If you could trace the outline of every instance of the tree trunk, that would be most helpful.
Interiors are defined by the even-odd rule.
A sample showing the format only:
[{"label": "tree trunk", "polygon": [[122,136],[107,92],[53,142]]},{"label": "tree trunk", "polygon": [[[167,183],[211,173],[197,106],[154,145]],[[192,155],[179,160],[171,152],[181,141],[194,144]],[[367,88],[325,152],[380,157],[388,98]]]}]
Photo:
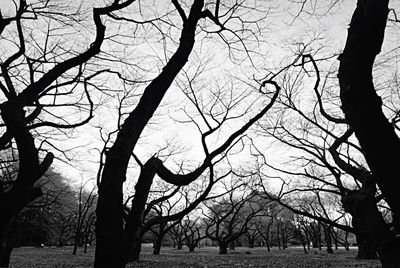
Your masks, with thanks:
[{"label": "tree trunk", "polygon": [[79,245],[81,242],[80,236],[81,236],[79,232],[78,234],[78,230],[75,235],[74,242],[73,255],[76,255],[77,251],[77,249]]},{"label": "tree trunk", "polygon": [[189,248],[189,252],[194,252],[194,250],[196,246],[195,244],[191,244],[188,248]]},{"label": "tree trunk", "polygon": [[324,228],[325,241],[327,249],[327,253],[329,254],[333,254],[332,244],[331,231],[331,227],[328,225],[324,224],[323,228]]},{"label": "tree trunk", "polygon": [[[200,0],[196,0],[192,5],[188,18],[184,24],[181,34],[179,46],[161,72],[146,88],[134,110],[127,116],[118,133],[114,144],[106,154],[106,160],[103,171],[98,193],[99,194],[96,212],[97,216],[96,227],[96,245],[95,264],[95,268],[108,267],[118,268],[125,267],[126,263],[134,248],[136,248],[138,241],[136,240],[140,233],[137,229],[141,227],[143,210],[138,209],[133,216],[129,215],[130,221],[134,222],[133,226],[129,224],[125,224],[129,229],[123,229],[123,210],[122,206],[123,196],[122,190],[126,175],[128,164],[133,150],[143,130],[153,115],[173,81],[187,61],[195,43],[195,34],[198,21],[201,17],[204,1]],[[143,196],[147,196],[147,192]],[[138,191],[136,191],[135,198]]]},{"label": "tree trunk", "polygon": [[312,248],[316,249],[317,248],[319,247],[318,244],[319,246],[318,241],[318,237],[315,231],[314,230],[312,237],[312,241],[313,239],[312,244]]},{"label": "tree trunk", "polygon": [[157,238],[155,242],[154,241],[153,255],[159,255],[160,253],[160,252],[162,245],[162,238],[160,239],[161,238]]},{"label": "tree trunk", "polygon": [[88,244],[89,244],[90,228],[89,222],[88,221],[86,228],[85,227],[84,240],[84,254],[88,253],[87,252]]},{"label": "tree trunk", "polygon": [[282,229],[281,233],[282,243],[282,247],[284,251],[287,247],[287,243],[286,234],[284,229]]},{"label": "tree trunk", "polygon": [[254,242],[255,242],[253,238],[250,238],[249,241],[249,248],[254,248]]},{"label": "tree trunk", "polygon": [[318,248],[321,252],[322,248],[322,240],[320,227],[320,223],[318,224],[317,233],[317,238]]},{"label": "tree trunk", "polygon": [[[399,227],[400,203],[398,169],[400,142],[393,127],[386,118],[382,110],[382,100],[377,94],[373,82],[372,71],[375,58],[380,52],[384,37],[388,11],[388,0],[359,0],[351,21],[345,47],[341,56],[338,76],[340,87],[340,96],[344,113],[360,144],[369,167],[386,201],[394,214],[393,226]],[[365,235],[369,241],[373,242],[378,251],[383,267],[400,267],[400,244],[388,227],[378,219],[378,223],[368,219],[368,223],[357,219],[358,224],[367,226]],[[373,214],[378,215],[374,209]],[[379,229],[373,228],[377,225]],[[364,214],[369,213],[364,210]]]},{"label": "tree trunk", "polygon": [[75,242],[74,244],[73,253],[71,254],[76,255],[78,246],[79,245]]},{"label": "tree trunk", "polygon": [[[352,194],[342,199],[344,209],[352,215],[352,223],[354,228],[360,233],[359,238],[364,237],[363,240],[371,244],[378,252],[383,267],[398,267],[400,263],[400,249],[398,245],[388,243],[394,236],[382,216],[376,205],[375,199],[374,197],[363,193],[359,191],[354,191]],[[368,250],[364,250],[364,242],[360,242],[362,252],[368,252]],[[366,249],[371,248],[367,246]],[[364,253],[361,254],[363,257]]]},{"label": "tree trunk", "polygon": [[227,245],[225,244],[220,244],[219,247],[219,254],[227,254]]},{"label": "tree trunk", "polygon": [[302,241],[302,245],[304,253],[307,254],[308,254],[306,246],[307,245],[303,242],[305,241]]},{"label": "tree trunk", "polygon": [[344,246],[346,251],[349,251],[349,247],[348,236],[349,232],[346,231],[345,234],[345,239]]},{"label": "tree trunk", "polygon": [[42,193],[39,188],[34,187],[34,183],[45,173],[52,163],[54,155],[48,152],[42,162],[39,161],[39,153],[37,149],[32,135],[29,131],[23,108],[17,101],[5,101],[0,107],[0,113],[9,133],[14,139],[18,150],[19,162],[18,174],[12,187],[5,192],[4,189],[0,188],[0,261],[7,267],[13,246],[9,244],[9,235],[15,219],[20,211],[30,202],[39,197]]},{"label": "tree trunk", "polygon": [[307,254],[308,254],[307,250],[306,245],[307,244],[305,239],[300,229],[299,231],[299,235],[300,241],[302,245],[304,253]]},{"label": "tree trunk", "polygon": [[[375,58],[380,52],[384,37],[388,12],[388,0],[359,0],[351,21],[345,47],[342,54],[339,58],[340,62],[338,77],[340,86],[340,96],[342,104],[342,109],[349,124],[353,130],[360,144],[369,167],[386,201],[395,215],[400,215],[400,196],[398,192],[400,185],[398,177],[398,170],[400,143],[394,129],[385,116],[382,110],[382,100],[377,94],[373,82],[372,71]],[[396,221],[394,225],[399,226],[398,217],[395,217]]]},{"label": "tree trunk", "polygon": [[229,249],[234,250],[235,250],[235,241],[233,241],[229,243]]},{"label": "tree trunk", "polygon": [[277,238],[278,248],[280,252],[281,250],[281,241],[280,232],[280,228],[278,224],[277,229]]},{"label": "tree trunk", "polygon": [[7,238],[3,240],[0,246],[0,267],[8,267],[9,265],[11,254],[13,248],[11,244],[10,243],[8,238]]},{"label": "tree trunk", "polygon": [[135,242],[134,248],[133,248],[131,253],[129,257],[129,261],[138,261],[140,256],[141,248],[141,241],[136,243]]},{"label": "tree trunk", "polygon": [[372,243],[369,242],[361,236],[360,235],[356,235],[356,239],[358,248],[357,259],[362,259],[367,260],[374,259],[378,259],[377,250]]}]

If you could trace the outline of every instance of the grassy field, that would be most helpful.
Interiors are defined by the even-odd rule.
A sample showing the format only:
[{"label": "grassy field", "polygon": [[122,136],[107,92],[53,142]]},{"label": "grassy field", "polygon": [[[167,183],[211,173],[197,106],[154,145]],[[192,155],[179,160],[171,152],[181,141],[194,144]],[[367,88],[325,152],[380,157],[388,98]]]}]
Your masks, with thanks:
[{"label": "grassy field", "polygon": [[[154,256],[151,254],[152,250],[149,246],[142,249],[141,261],[130,263],[127,267],[147,267],[156,268],[191,267],[195,268],[224,267],[264,267],[279,268],[302,267],[363,267],[367,268],[380,267],[379,261],[365,261],[355,260],[356,249],[353,249],[348,252],[342,249],[334,252],[334,254],[328,254],[323,250],[311,250],[308,254],[304,254],[300,248],[292,248],[281,251],[274,249],[268,253],[265,248],[247,249],[249,248],[240,248],[230,251],[228,255],[219,255],[217,248],[206,248],[196,249],[195,253],[190,253],[185,249],[181,250],[177,250],[169,248],[163,248],[160,256]],[[38,267],[42,268],[75,267],[92,267],[94,252],[94,248],[91,248],[87,254],[83,254],[81,248],[76,256],[72,255],[72,248],[68,247],[60,248],[48,248],[17,248],[13,251],[10,267],[21,268],[28,268]]]}]

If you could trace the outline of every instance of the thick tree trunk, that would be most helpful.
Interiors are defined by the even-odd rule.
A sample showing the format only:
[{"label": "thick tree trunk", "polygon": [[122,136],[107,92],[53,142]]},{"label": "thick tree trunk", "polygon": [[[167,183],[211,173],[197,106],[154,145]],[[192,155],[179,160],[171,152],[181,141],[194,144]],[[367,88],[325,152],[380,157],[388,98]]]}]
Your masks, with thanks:
[{"label": "thick tree trunk", "polygon": [[135,244],[130,255],[128,259],[130,260],[128,261],[138,261],[140,257],[141,250],[141,246],[142,244],[140,240],[139,242],[135,243]]},{"label": "thick tree trunk", "polygon": [[365,239],[361,236],[360,235],[356,235],[356,239],[358,248],[357,257],[355,258],[360,259],[368,260],[373,259],[378,259],[377,250],[377,248],[370,242]]},{"label": "thick tree trunk", "polygon": [[25,112],[21,106],[16,102],[12,101],[7,101],[0,106],[1,116],[7,127],[7,130],[15,140],[18,149],[19,163],[18,173],[12,188],[6,192],[0,187],[0,193],[0,256],[3,267],[7,267],[12,249],[12,245],[8,242],[9,234],[15,219],[20,211],[30,202],[39,197],[42,193],[39,188],[34,187],[34,183],[45,173],[52,163],[54,156],[52,153],[47,153],[41,164],[39,161],[39,153],[35,145],[33,137],[28,128],[25,116]]},{"label": "thick tree trunk", "polygon": [[162,244],[162,238],[160,239],[161,238],[157,238],[155,242],[154,241],[153,255],[159,255],[161,250]]},{"label": "thick tree trunk", "polygon": [[377,251],[384,267],[398,267],[399,261],[399,254],[400,250],[398,246],[388,244],[386,243],[392,239],[393,234],[384,220],[381,213],[377,208],[374,197],[363,193],[359,191],[356,191],[342,199],[343,206],[352,216],[352,223],[354,228],[360,233],[357,238],[364,237],[358,245],[361,250],[360,257],[364,255],[364,252],[368,253],[371,246]]},{"label": "thick tree trunk", "polygon": [[225,244],[220,244],[219,247],[219,254],[227,254],[227,245]]},{"label": "thick tree trunk", "polygon": [[190,252],[194,252],[194,250],[196,246],[197,245],[193,244],[189,246],[188,245],[189,251]]},{"label": "thick tree trunk", "polygon": [[117,268],[124,267],[137,241],[135,239],[138,237],[141,230],[137,231],[142,221],[141,217],[135,219],[131,217],[130,221],[135,222],[134,226],[127,224],[125,225],[130,228],[124,232],[122,219],[123,215],[122,206],[122,187],[126,177],[127,166],[134,148],[143,130],[153,115],[173,81],[186,62],[194,46],[196,25],[201,16],[200,16],[204,3],[202,0],[195,0],[191,8],[190,14],[184,24],[181,35],[179,47],[162,71],[146,88],[139,102],[136,107],[129,115],[122,125],[114,144],[110,149],[107,154],[101,181],[99,187],[99,194],[96,212],[97,216],[96,227],[96,243],[95,268],[110,267]]},{"label": "thick tree trunk", "polygon": [[[96,243],[95,262],[94,267],[110,267],[121,268],[125,266],[125,260],[124,255],[126,244],[127,244],[126,239],[123,235],[122,186],[125,175],[126,168],[124,169],[118,161],[118,157],[116,157],[119,151],[114,149],[108,152],[108,160],[102,176],[102,181],[99,187],[98,194],[99,192],[98,202],[96,212],[97,216],[96,227]],[[119,177],[117,181],[112,178],[116,178]]]},{"label": "thick tree trunk", "polygon": [[[380,52],[384,37],[388,11],[388,0],[359,0],[351,21],[344,51],[340,57],[339,78],[341,102],[346,119],[353,130],[360,144],[369,167],[386,201],[395,215],[400,215],[400,196],[398,192],[400,185],[398,166],[399,161],[400,141],[394,129],[385,116],[382,110],[382,100],[377,94],[373,82],[372,71],[375,58]],[[398,216],[396,216],[394,225],[399,227]],[[396,243],[387,240],[387,244]]]},{"label": "thick tree trunk", "polygon": [[7,238],[3,240],[0,245],[0,267],[8,267],[9,265],[11,254],[13,248],[11,244],[9,243],[9,239]]}]

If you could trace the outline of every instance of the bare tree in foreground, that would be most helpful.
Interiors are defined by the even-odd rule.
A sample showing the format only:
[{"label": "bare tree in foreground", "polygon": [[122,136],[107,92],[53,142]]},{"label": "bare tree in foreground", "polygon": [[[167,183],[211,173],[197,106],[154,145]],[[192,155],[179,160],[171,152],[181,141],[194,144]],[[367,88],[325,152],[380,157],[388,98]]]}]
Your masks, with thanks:
[{"label": "bare tree in foreground", "polygon": [[[20,0],[14,1],[10,13],[0,15],[1,68],[0,85],[2,102],[0,106],[2,121],[0,143],[0,150],[16,149],[18,156],[18,172],[12,183],[0,188],[0,265],[7,267],[11,250],[7,240],[8,234],[19,211],[30,202],[41,195],[41,190],[35,184],[53,162],[54,154],[48,150],[58,148],[49,141],[57,134],[64,135],[66,130],[75,128],[88,122],[93,116],[93,103],[89,95],[90,80],[105,70],[90,70],[90,60],[99,53],[105,37],[106,28],[102,20],[104,16],[126,5],[115,3],[107,7],[93,9],[92,29],[95,33],[91,37],[92,42],[86,46],[78,45],[70,41],[68,33],[87,30],[82,27],[79,7],[65,6],[44,1],[30,1]],[[68,116],[78,112],[85,112],[78,117]],[[60,36],[57,31],[66,33]],[[71,13],[70,8],[76,8]],[[69,114],[63,114],[67,109]]]},{"label": "bare tree in foreground", "polygon": [[[400,182],[398,178],[398,153],[400,149],[400,141],[393,127],[385,116],[382,109],[382,100],[377,94],[374,86],[372,74],[373,66],[376,56],[380,53],[383,41],[389,9],[387,1],[368,0],[364,1],[359,0],[350,23],[346,44],[342,53],[339,58],[340,64],[338,75],[340,87],[340,96],[342,103],[342,108],[348,123],[354,132],[360,144],[369,167],[373,175],[374,182],[377,184],[394,215],[393,223],[398,235],[400,223],[400,196],[397,191],[400,187]],[[369,236],[375,239],[383,267],[398,267],[400,263],[400,243],[393,232],[387,228],[372,228],[367,231]],[[365,209],[364,204],[371,201],[364,195],[359,195],[359,198],[352,201],[357,203],[356,207],[359,211]]]},{"label": "bare tree in foreground", "polygon": [[[136,106],[121,125],[114,143],[107,153],[99,187],[99,197],[97,207],[97,215],[96,232],[97,236],[96,247],[95,267],[124,267],[136,244],[140,242],[138,238],[143,221],[143,214],[152,182],[155,175],[167,182],[179,186],[187,185],[195,180],[207,170],[211,186],[214,181],[213,161],[218,161],[218,156],[225,153],[244,132],[265,114],[271,107],[279,90],[278,85],[268,80],[262,85],[271,84],[277,89],[272,97],[266,97],[270,101],[253,117],[234,132],[214,150],[209,150],[205,141],[207,137],[219,129],[221,123],[208,125],[208,130],[202,134],[201,138],[205,157],[196,169],[185,174],[175,174],[165,167],[162,161],[156,157],[152,157],[140,165],[140,173],[135,189],[135,194],[129,215],[124,226],[122,209],[123,187],[129,161],[140,136],[162,100],[165,94],[178,74],[187,62],[194,46],[197,27],[200,21],[205,20],[214,24],[218,31],[223,31],[227,28],[219,21],[221,4],[217,1],[213,11],[204,6],[204,0],[195,0],[187,12],[177,1],[171,1],[180,17],[182,26],[179,42],[177,48],[159,74],[148,84]],[[232,11],[242,7],[240,2],[232,5]],[[168,220],[172,220],[182,215],[178,213]],[[190,208],[194,209],[199,202],[192,204]],[[235,17],[228,12],[228,20]],[[205,197],[210,189],[203,193]]]}]

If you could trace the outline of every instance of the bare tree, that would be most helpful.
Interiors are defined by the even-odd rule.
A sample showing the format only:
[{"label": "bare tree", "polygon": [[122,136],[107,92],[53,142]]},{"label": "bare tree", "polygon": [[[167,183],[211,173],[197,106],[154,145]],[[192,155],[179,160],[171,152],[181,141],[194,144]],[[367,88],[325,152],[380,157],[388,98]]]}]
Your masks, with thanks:
[{"label": "bare tree", "polygon": [[[160,222],[152,226],[148,225],[147,229],[148,229],[154,234],[155,238],[153,245],[153,254],[156,255],[160,254],[161,246],[162,248],[162,243],[164,238],[167,233],[171,233],[173,235],[174,239],[178,237],[182,237],[179,232],[177,228],[181,221],[181,218],[175,221],[171,222],[165,221]],[[154,201],[150,203],[151,209],[145,218],[145,222],[155,217],[151,217],[151,212],[155,213],[156,217],[171,216],[175,211],[180,209],[176,207],[180,202],[180,197],[175,200],[171,200],[172,196],[170,198],[164,201],[156,203]],[[144,228],[142,232],[146,231]]]},{"label": "bare tree", "polygon": [[[179,186],[186,185],[194,181],[207,170],[210,177],[210,184],[213,184],[213,161],[218,161],[218,156],[225,153],[244,132],[268,111],[276,97],[267,94],[267,99],[272,101],[268,104],[256,115],[231,135],[217,148],[211,151],[205,141],[208,136],[220,129],[221,124],[218,120],[206,125],[209,129],[201,134],[201,138],[205,157],[198,167],[194,170],[185,174],[175,174],[168,169],[161,160],[154,156],[145,162],[139,161],[140,171],[134,197],[129,215],[125,224],[123,224],[123,212],[122,208],[123,188],[129,161],[141,134],[161,102],[165,94],[178,74],[187,62],[195,43],[195,37],[200,21],[211,21],[218,33],[227,31],[237,37],[239,33],[227,28],[228,22],[236,17],[231,12],[247,7],[240,3],[235,3],[229,8],[222,6],[219,1],[215,5],[205,6],[203,0],[195,0],[191,6],[186,9],[177,1],[172,1],[176,13],[180,16],[182,28],[180,32],[179,42],[176,49],[160,72],[146,87],[139,101],[133,111],[129,114],[121,125],[114,142],[107,152],[104,166],[99,187],[99,198],[97,208],[97,218],[96,231],[97,235],[95,267],[124,267],[133,249],[139,241],[138,236],[143,220],[143,213],[153,179],[156,175],[167,182]],[[263,86],[272,84],[273,87],[278,85],[266,80]],[[228,12],[224,16],[220,11],[223,7]],[[225,16],[224,24],[219,20]],[[192,210],[198,203],[195,203],[191,206]],[[179,214],[169,219],[171,220],[181,215]],[[240,24],[242,29],[247,24]],[[220,121],[225,122],[226,118]]]},{"label": "bare tree", "polygon": [[176,224],[170,231],[170,232],[173,238],[174,244],[175,245],[177,250],[181,250],[182,249],[185,242],[185,231],[182,225],[180,224]]},{"label": "bare tree", "polygon": [[78,209],[75,215],[76,219],[75,224],[74,240],[73,255],[76,255],[78,246],[85,245],[85,250],[89,239],[90,232],[91,226],[93,223],[94,209],[97,197],[95,190],[97,188],[93,188],[89,192],[85,189],[86,185],[89,181],[84,182],[86,183],[81,182],[79,189],[78,196]]},{"label": "bare tree", "polygon": [[[345,118],[341,118],[338,104],[335,100],[335,93],[331,92],[330,83],[332,71],[327,72],[324,80],[316,63],[324,60],[317,60],[309,54],[304,55],[300,50],[302,60],[300,64],[301,69],[290,71],[281,75],[286,83],[279,101],[282,111],[274,124],[274,129],[263,125],[263,130],[267,132],[285,145],[304,153],[303,155],[293,155],[291,162],[299,165],[283,168],[269,167],[276,171],[284,173],[290,178],[307,178],[302,184],[290,182],[291,190],[287,190],[289,194],[309,192],[316,195],[316,199],[341,198],[341,205],[345,211],[351,214],[353,218],[353,227],[359,238],[360,245],[365,245],[358,250],[366,250],[368,245],[384,255],[383,250],[380,245],[384,236],[378,235],[372,230],[381,230],[378,232],[392,235],[389,227],[378,208],[383,196],[377,190],[374,177],[363,162],[364,152],[356,143],[352,137],[353,131],[347,128],[348,123]],[[302,104],[304,97],[300,100],[305,73],[307,77],[312,71],[315,75],[313,91],[315,96],[309,100],[307,100],[315,105],[306,106]],[[368,255],[360,253],[359,257]],[[371,258],[377,255],[372,253]],[[367,250],[368,253],[374,250]],[[313,68],[308,69],[308,65]],[[321,92],[325,93],[324,97]]]},{"label": "bare tree", "polygon": [[[345,117],[353,130],[360,144],[369,167],[373,175],[373,181],[377,184],[394,215],[393,223],[399,231],[400,221],[400,202],[397,190],[400,186],[398,179],[397,160],[396,154],[400,148],[400,142],[394,128],[383,113],[381,98],[377,95],[373,80],[372,72],[375,59],[381,50],[389,10],[387,1],[358,1],[350,23],[346,44],[342,53],[339,58],[340,64],[338,75],[340,87],[340,96]],[[375,239],[383,267],[397,267],[400,263],[399,249],[400,244],[389,228],[367,228],[369,237],[379,236]],[[360,202],[365,203],[369,201],[360,196]],[[364,206],[360,205],[357,209],[362,210]]]},{"label": "bare tree", "polygon": [[[205,204],[209,211],[202,214],[205,216],[206,228],[206,236],[217,243],[219,247],[219,254],[227,254],[227,249],[229,245],[248,231],[252,219],[258,216],[264,208],[263,204],[255,200],[255,196],[245,190],[247,188],[239,188],[237,191],[228,191],[228,197],[225,197],[219,200],[214,201],[209,204]],[[235,195],[239,190],[242,194]]]},{"label": "bare tree", "polygon": [[203,219],[202,219],[198,216],[199,217],[194,217],[186,216],[182,222],[182,226],[184,230],[185,240],[186,244],[189,249],[189,252],[193,252],[195,248],[199,245],[200,241],[207,237],[206,236],[204,230],[204,224]]},{"label": "bare tree", "polygon": [[[94,106],[89,94],[90,80],[105,71],[101,69],[94,71],[86,64],[98,54],[105,37],[106,28],[102,21],[102,17],[126,6],[129,2],[120,5],[117,1],[107,7],[93,9],[93,21],[90,27],[96,34],[91,35],[93,42],[85,46],[70,41],[68,34],[60,35],[57,31],[65,33],[72,32],[76,34],[87,29],[81,24],[84,16],[80,12],[79,6],[72,11],[70,6],[65,6],[52,3],[48,1],[32,1],[18,0],[8,14],[1,14],[0,18],[1,65],[0,89],[2,93],[1,115],[3,122],[1,126],[0,149],[15,148],[18,154],[18,172],[13,182],[0,190],[0,260],[1,266],[8,266],[10,251],[10,247],[7,243],[7,237],[16,216],[23,207],[41,194],[40,188],[34,186],[36,182],[52,164],[54,156],[49,150],[59,150],[56,145],[51,144],[46,138],[46,132],[50,137],[57,131],[61,132],[78,127],[88,122],[92,118]],[[74,114],[78,111],[84,112],[78,117],[70,117],[62,113],[68,110],[69,115]],[[35,140],[41,143],[36,145]]]}]

